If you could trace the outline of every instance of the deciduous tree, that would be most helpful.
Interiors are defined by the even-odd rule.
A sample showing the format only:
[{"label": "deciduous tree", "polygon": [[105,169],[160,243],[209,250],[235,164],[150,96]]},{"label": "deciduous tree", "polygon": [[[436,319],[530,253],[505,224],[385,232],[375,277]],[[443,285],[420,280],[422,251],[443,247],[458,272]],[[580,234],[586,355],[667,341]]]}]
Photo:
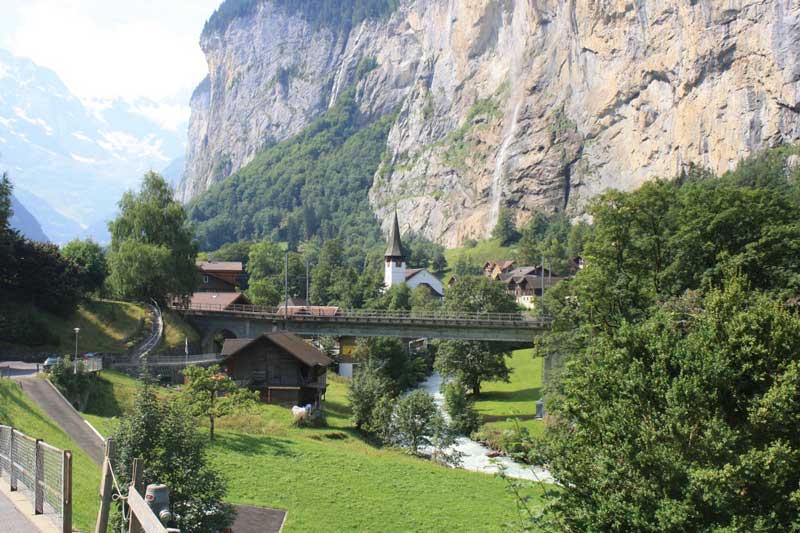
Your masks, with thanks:
[{"label": "deciduous tree", "polygon": [[[190,294],[196,289],[199,280],[195,262],[197,254],[197,246],[183,206],[174,199],[170,187],[162,177],[150,171],[145,175],[139,193],[126,192],[119,203],[120,215],[108,225],[112,238],[110,257],[112,287],[122,296],[156,299],[163,302],[170,295],[182,296]],[[138,257],[134,251],[143,252]]]},{"label": "deciduous tree", "polygon": [[186,382],[181,394],[189,410],[194,416],[207,419],[209,426],[209,438],[214,440],[215,420],[235,412],[245,410],[253,406],[258,400],[258,393],[244,388],[239,388],[236,383],[221,371],[219,365],[213,365],[207,368],[192,365],[186,368],[183,372]]}]

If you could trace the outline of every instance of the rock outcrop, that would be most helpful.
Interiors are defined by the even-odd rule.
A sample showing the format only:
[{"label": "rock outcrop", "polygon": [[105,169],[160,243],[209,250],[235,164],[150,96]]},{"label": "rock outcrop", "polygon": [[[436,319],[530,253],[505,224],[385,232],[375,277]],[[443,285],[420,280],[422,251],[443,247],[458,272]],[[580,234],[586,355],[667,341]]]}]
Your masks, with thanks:
[{"label": "rock outcrop", "polygon": [[590,198],[608,188],[630,189],[655,176],[670,177],[692,162],[722,173],[754,150],[800,139],[800,3],[796,0],[747,0],[672,2],[642,0],[405,0],[392,15],[342,31],[316,26],[265,1],[250,15],[234,19],[224,31],[204,36],[201,43],[209,61],[209,75],[193,95],[186,175],[178,191],[185,201],[247,163],[264,146],[297,133],[336,101],[345,87],[355,86],[358,104],[368,118],[396,112],[396,121],[388,137],[386,157],[375,177],[369,200],[380,217],[396,207],[404,226],[450,246],[489,235],[502,205],[512,207],[522,223],[537,209],[562,209],[579,216]]}]

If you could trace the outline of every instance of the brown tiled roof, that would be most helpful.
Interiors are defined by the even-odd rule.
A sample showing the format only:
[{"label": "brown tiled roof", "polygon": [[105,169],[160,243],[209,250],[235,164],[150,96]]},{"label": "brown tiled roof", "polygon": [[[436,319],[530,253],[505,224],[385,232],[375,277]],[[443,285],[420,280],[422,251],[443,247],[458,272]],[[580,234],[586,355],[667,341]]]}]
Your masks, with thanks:
[{"label": "brown tiled roof", "polygon": [[242,262],[228,262],[206,261],[199,261],[195,263],[200,270],[214,272],[242,272],[244,271]]},{"label": "brown tiled roof", "polygon": [[417,274],[423,270],[422,268],[409,268],[411,269],[406,269],[405,274],[405,278],[406,280],[410,279]]},{"label": "brown tiled roof", "polygon": [[235,303],[242,304],[249,304],[250,302],[243,293],[231,292],[197,292],[192,295],[190,301],[192,305],[215,305],[213,306],[219,305],[222,310]]},{"label": "brown tiled roof", "polygon": [[262,339],[267,339],[285,350],[299,360],[309,366],[328,366],[333,362],[325,353],[305,341],[295,334],[287,332],[273,332],[264,334],[256,339],[226,339],[223,344],[222,355],[229,357],[235,355],[244,348]]},{"label": "brown tiled roof", "polygon": [[255,339],[225,339],[223,345],[221,355],[226,356],[232,355],[251,343]]}]

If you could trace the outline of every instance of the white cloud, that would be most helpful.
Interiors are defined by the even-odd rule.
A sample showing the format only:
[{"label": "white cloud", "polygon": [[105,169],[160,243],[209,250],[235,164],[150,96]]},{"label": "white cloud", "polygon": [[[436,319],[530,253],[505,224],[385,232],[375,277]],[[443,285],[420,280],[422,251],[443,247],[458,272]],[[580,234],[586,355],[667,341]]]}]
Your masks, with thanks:
[{"label": "white cloud", "polygon": [[9,66],[3,63],[0,63],[0,79],[1,79],[5,78],[10,70]]},{"label": "white cloud", "polygon": [[71,135],[75,138],[82,141],[87,142],[94,142],[94,141],[83,133],[81,132],[73,132]]},{"label": "white cloud", "polygon": [[96,164],[97,160],[90,158],[84,157],[74,154],[71,153],[70,155],[72,159],[81,163],[92,164]]},{"label": "white cloud", "polygon": [[129,134],[122,132],[113,132],[100,131],[103,139],[96,142],[104,149],[110,152],[119,159],[128,158],[153,158],[165,161],[171,160],[161,151],[162,140],[154,135],[149,135],[141,139]]},{"label": "white cloud", "polygon": [[[29,57],[38,63],[56,71],[72,92],[82,98],[122,98],[133,100],[139,97],[162,100],[183,89],[192,87],[201,80],[207,71],[205,59],[198,45],[198,38],[205,20],[219,4],[219,0],[141,0],[134,2],[127,0],[3,0],[3,12],[11,11],[7,24],[0,23],[0,29],[8,30],[3,45],[17,55]],[[164,110],[166,117],[175,110]]]},{"label": "white cloud", "polygon": [[16,119],[3,117],[0,117],[0,125],[4,126],[7,128],[11,128],[12,123],[16,123]]},{"label": "white cloud", "polygon": [[181,126],[185,126],[189,119],[190,113],[190,106],[183,104],[172,104],[164,102],[159,102],[146,105],[136,105],[131,110],[140,114],[157,123],[167,130],[173,131],[177,131]]}]

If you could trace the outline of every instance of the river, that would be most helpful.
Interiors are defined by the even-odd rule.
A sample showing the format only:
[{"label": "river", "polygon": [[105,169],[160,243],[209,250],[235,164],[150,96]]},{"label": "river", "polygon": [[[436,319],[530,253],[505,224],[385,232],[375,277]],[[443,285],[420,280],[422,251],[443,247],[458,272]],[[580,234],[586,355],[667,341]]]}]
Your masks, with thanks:
[{"label": "river", "polygon": [[[450,452],[455,451],[461,453],[461,463],[459,467],[469,470],[493,474],[499,471],[499,465],[504,466],[507,476],[520,479],[551,482],[552,478],[547,470],[516,462],[505,456],[493,458],[488,456],[493,450],[465,436],[457,437],[456,443],[446,451]],[[444,415],[444,397],[440,390],[443,378],[436,371],[417,387],[432,396],[435,402]]]}]

